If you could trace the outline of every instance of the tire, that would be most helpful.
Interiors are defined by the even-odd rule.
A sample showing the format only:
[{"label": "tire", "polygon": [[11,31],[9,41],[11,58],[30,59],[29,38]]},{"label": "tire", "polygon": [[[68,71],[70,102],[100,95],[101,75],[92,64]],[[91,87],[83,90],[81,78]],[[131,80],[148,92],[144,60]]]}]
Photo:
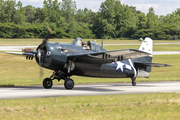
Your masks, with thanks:
[{"label": "tire", "polygon": [[43,81],[43,87],[46,89],[50,89],[53,85],[53,83],[51,79],[49,78],[45,78]]},{"label": "tire", "polygon": [[136,86],[136,82],[134,81],[136,81],[136,77],[132,78],[131,77],[132,82],[132,86]]},{"label": "tire", "polygon": [[136,82],[132,82],[132,86],[136,86]]},{"label": "tire", "polygon": [[74,81],[71,79],[66,79],[64,83],[64,87],[68,90],[70,90],[74,88]]}]

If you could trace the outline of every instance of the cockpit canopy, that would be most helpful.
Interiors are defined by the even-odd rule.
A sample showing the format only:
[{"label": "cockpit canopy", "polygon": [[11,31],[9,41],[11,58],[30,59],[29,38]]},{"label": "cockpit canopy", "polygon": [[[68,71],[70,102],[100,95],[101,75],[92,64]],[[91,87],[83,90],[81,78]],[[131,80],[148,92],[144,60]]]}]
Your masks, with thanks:
[{"label": "cockpit canopy", "polygon": [[82,39],[81,38],[77,38],[71,43],[77,46],[82,46]]},{"label": "cockpit canopy", "polygon": [[87,44],[90,48],[91,50],[99,52],[100,50],[101,52],[103,48],[98,44],[91,41],[88,41]]},{"label": "cockpit canopy", "polygon": [[[90,41],[87,42],[87,47],[88,45],[90,49],[87,50],[90,50],[98,52],[103,51],[107,51],[105,49],[100,46],[101,45],[94,42]],[[81,38],[77,38],[71,43],[77,46],[81,46],[82,48],[82,42],[83,42]]]}]

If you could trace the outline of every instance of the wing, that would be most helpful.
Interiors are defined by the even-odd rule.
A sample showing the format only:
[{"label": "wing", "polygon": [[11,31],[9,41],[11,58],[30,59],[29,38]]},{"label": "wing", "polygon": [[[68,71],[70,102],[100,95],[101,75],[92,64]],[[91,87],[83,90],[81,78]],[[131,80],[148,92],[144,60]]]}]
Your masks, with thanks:
[{"label": "wing", "polygon": [[147,56],[151,54],[145,52],[134,49],[125,49],[123,50],[107,51],[101,52],[97,52],[84,54],[72,55],[68,55],[68,59],[74,61],[89,63],[94,64],[99,64],[110,63],[112,62],[125,60],[130,59],[141,57]]},{"label": "wing", "polygon": [[8,54],[21,55],[30,56],[34,56],[36,55],[32,53],[28,53],[16,52],[6,52],[4,53]]}]

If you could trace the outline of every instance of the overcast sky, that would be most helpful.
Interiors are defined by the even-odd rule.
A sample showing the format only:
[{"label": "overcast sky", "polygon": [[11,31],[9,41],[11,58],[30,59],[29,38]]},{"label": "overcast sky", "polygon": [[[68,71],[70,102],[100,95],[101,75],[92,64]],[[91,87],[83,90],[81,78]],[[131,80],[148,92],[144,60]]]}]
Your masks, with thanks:
[{"label": "overcast sky", "polygon": [[[155,10],[155,14],[158,15],[165,15],[171,13],[177,9],[178,8],[180,8],[180,0],[121,0],[121,3],[124,4],[128,4],[130,6],[135,6],[137,10],[139,10],[147,14],[149,7],[153,7]],[[76,2],[77,8],[78,9],[84,9],[85,7],[92,10],[96,12],[99,10],[100,6],[101,3],[105,1],[106,0],[72,0]],[[43,1],[45,0],[20,0],[23,4],[23,6],[30,5],[37,7],[43,7]],[[19,0],[15,0],[17,1]],[[58,0],[60,1],[62,0]]]}]

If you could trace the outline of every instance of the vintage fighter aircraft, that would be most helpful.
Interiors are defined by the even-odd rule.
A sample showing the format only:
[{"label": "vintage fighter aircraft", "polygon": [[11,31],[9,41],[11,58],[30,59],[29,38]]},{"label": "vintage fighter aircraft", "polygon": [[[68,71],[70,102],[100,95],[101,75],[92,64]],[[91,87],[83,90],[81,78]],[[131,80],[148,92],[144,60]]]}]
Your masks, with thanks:
[{"label": "vintage fighter aircraft", "polygon": [[46,89],[50,89],[53,84],[52,80],[57,79],[58,81],[65,80],[64,85],[65,89],[73,89],[74,85],[74,81],[70,77],[73,75],[90,77],[109,78],[131,78],[133,87],[137,85],[135,81],[137,77],[146,77],[148,78],[151,71],[151,67],[161,67],[170,66],[166,64],[152,63],[152,53],[153,43],[152,39],[147,37],[142,43],[139,50],[133,49],[128,49],[109,51],[103,48],[98,44],[94,42],[88,41],[86,46],[82,46],[83,42],[81,38],[76,38],[73,42],[69,44],[48,42],[46,37],[43,41],[37,48],[36,50],[29,49],[25,49],[22,53],[12,52],[5,52],[11,54],[16,54],[25,55],[27,59],[32,60],[34,56],[38,65],[45,68],[50,69],[54,71],[50,78],[45,78],[43,81],[43,87]]}]

